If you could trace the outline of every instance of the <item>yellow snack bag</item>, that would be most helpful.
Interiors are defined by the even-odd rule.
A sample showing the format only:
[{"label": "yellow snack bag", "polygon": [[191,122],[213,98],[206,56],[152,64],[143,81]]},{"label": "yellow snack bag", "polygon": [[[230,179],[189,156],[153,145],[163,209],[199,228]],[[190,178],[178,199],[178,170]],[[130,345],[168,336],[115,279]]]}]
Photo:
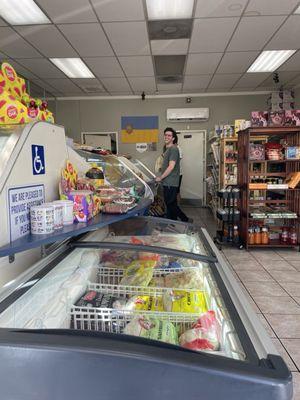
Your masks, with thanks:
[{"label": "yellow snack bag", "polygon": [[189,291],[173,290],[175,291],[170,291],[165,294],[163,298],[164,310],[169,312],[186,313],[197,313],[201,314],[207,311],[207,307],[205,297],[203,292],[199,291]]},{"label": "yellow snack bag", "polygon": [[153,276],[153,270],[157,262],[151,261],[141,261],[137,260],[133,261],[125,271],[123,276],[120,282],[120,285],[131,286],[148,286]]},{"label": "yellow snack bag", "polygon": [[149,311],[164,311],[163,305],[163,301],[162,296],[156,296],[158,297],[143,295],[136,295],[138,296],[133,296],[126,304],[126,309],[140,310]]}]

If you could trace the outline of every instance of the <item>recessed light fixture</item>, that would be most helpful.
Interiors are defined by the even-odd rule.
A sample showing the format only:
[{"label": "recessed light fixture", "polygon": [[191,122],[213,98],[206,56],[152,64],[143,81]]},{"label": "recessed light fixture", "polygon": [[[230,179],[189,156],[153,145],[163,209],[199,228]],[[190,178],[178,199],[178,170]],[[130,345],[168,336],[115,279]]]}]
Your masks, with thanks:
[{"label": "recessed light fixture", "polygon": [[147,10],[149,20],[157,20],[178,19],[191,18],[193,12],[194,0],[146,0]]},{"label": "recessed light fixture", "polygon": [[273,51],[263,51],[253,63],[250,67],[247,72],[249,73],[266,72],[272,72],[274,71],[296,52],[296,50],[275,50]]},{"label": "recessed light fixture", "polygon": [[84,63],[80,58],[50,58],[50,61],[54,64],[63,72],[70,78],[96,78],[93,74]]},{"label": "recessed light fixture", "polygon": [[37,5],[33,0],[0,0],[0,16],[6,20],[9,24],[14,25],[23,25],[46,24],[51,23],[47,17]]}]

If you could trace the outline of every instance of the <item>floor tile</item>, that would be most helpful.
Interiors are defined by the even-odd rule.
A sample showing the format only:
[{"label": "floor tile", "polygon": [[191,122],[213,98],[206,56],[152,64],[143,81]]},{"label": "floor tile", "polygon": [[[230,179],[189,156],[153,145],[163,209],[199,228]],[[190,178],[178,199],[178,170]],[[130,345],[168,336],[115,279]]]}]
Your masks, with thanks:
[{"label": "floor tile", "polygon": [[280,284],[286,292],[290,295],[294,297],[295,296],[300,296],[300,281],[299,283],[291,282],[281,282]]},{"label": "floor tile", "polygon": [[300,315],[293,315],[281,314],[283,315],[275,314],[266,314],[265,316],[267,320],[276,334],[280,338],[296,338],[300,339]]},{"label": "floor tile", "polygon": [[295,297],[294,295],[293,299],[300,305],[300,297]]},{"label": "floor tile", "polygon": [[294,362],[298,369],[300,369],[300,339],[282,339],[281,341],[283,345],[292,358]]},{"label": "floor tile", "polygon": [[259,270],[263,271],[263,267],[255,260],[254,259],[244,260],[233,258],[235,259],[231,258],[228,260],[234,270],[238,271],[241,270]]},{"label": "floor tile", "polygon": [[[295,364],[286,350],[282,344],[279,339],[273,338],[272,337],[272,342],[273,342],[278,352],[282,357],[290,370],[291,371],[297,372],[297,368]],[[299,340],[297,339],[285,339],[288,340]]]},{"label": "floor tile", "polygon": [[294,372],[292,373],[293,377],[293,385],[294,393],[293,400],[300,400],[300,372]]},{"label": "floor tile", "polygon": [[257,314],[258,317],[262,323],[262,324],[264,327],[266,331],[271,338],[275,338],[276,336],[274,332],[266,319],[263,314]]},{"label": "floor tile", "polygon": [[296,249],[294,250],[290,249],[286,249],[288,250],[278,250],[276,251],[277,253],[278,254],[286,260],[299,261],[300,259],[300,252]]},{"label": "floor tile", "polygon": [[252,308],[255,313],[260,314],[262,312],[258,306],[252,298],[246,291],[244,288],[244,292],[246,299]]},{"label": "floor tile", "polygon": [[283,259],[281,256],[274,251],[258,250],[255,250],[251,251],[251,253],[256,260],[261,261],[266,260],[264,261],[272,260],[270,261],[275,260],[282,261]]},{"label": "floor tile", "polygon": [[300,272],[300,260],[296,261],[289,260],[291,261],[288,261],[296,270]]},{"label": "floor tile", "polygon": [[278,282],[280,283],[285,282],[289,282],[300,283],[300,272],[294,271],[269,271],[270,275]]},{"label": "floor tile", "polygon": [[264,315],[265,314],[300,314],[300,306],[295,300],[290,297],[286,297],[282,296],[281,297],[259,296],[254,296],[253,298],[255,302],[258,306]]},{"label": "floor tile", "polygon": [[287,296],[287,294],[281,287],[278,283],[274,282],[245,282],[244,284],[246,288],[252,297],[259,296]]},{"label": "floor tile", "polygon": [[240,278],[242,282],[259,282],[270,281],[274,281],[272,277],[265,271],[237,271],[237,273]]},{"label": "floor tile", "polygon": [[223,252],[228,260],[237,261],[242,260],[247,261],[254,260],[254,259],[251,254],[248,253],[244,251],[239,250],[238,252],[227,252],[223,251]]},{"label": "floor tile", "polygon": [[284,260],[261,260],[260,262],[264,268],[268,271],[276,270],[283,271],[297,271],[291,264]]}]

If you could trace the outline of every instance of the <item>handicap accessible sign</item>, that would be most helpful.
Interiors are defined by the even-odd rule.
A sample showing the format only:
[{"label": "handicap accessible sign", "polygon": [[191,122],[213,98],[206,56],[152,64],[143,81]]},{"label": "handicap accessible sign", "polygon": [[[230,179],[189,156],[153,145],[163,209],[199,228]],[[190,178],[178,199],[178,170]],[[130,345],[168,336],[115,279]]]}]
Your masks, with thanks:
[{"label": "handicap accessible sign", "polygon": [[32,150],[32,165],[33,175],[41,175],[45,174],[45,163],[44,150],[44,146],[40,145],[33,145],[31,146]]}]

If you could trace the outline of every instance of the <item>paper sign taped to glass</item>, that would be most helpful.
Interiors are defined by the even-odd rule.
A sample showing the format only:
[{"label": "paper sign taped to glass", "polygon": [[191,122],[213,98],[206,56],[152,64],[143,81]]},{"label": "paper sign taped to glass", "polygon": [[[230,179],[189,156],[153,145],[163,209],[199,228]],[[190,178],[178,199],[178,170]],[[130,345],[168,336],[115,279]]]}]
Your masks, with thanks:
[{"label": "paper sign taped to glass", "polygon": [[121,117],[121,139],[122,143],[149,143],[158,142],[158,133],[159,135],[158,126],[158,116],[128,116],[124,117]]}]

